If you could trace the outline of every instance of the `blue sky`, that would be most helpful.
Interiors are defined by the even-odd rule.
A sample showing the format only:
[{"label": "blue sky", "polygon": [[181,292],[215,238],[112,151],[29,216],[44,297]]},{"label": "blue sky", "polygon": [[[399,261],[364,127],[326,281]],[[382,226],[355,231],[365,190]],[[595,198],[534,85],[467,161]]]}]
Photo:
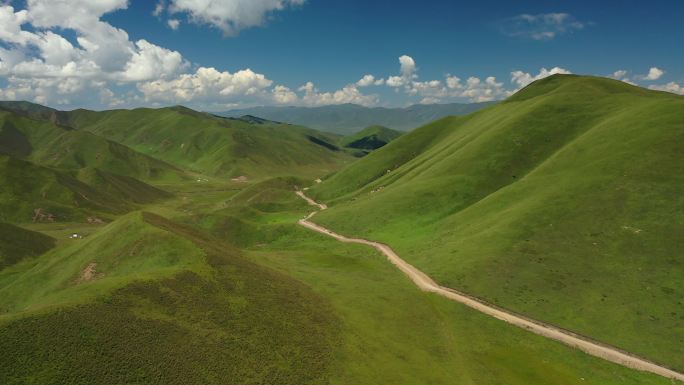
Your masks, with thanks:
[{"label": "blue sky", "polygon": [[183,104],[202,109],[216,110],[255,105],[321,105],[349,102],[373,106],[403,106],[415,103],[468,102],[501,99],[533,80],[557,72],[611,76],[643,86],[684,93],[684,28],[684,1],[671,0],[605,2],[591,1],[462,1],[200,0],[98,0],[94,6],[90,0],[12,0],[0,9],[0,96],[4,99],[28,99],[61,108],[106,108]]}]

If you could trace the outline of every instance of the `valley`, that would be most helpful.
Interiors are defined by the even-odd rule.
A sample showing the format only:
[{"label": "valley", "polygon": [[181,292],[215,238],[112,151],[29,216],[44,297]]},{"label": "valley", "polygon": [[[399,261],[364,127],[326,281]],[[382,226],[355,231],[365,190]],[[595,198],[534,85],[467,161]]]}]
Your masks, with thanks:
[{"label": "valley", "polygon": [[[470,114],[445,118],[403,134],[375,126],[352,138],[255,117],[225,118],[180,107],[101,111],[59,111],[28,103],[0,103],[0,342],[0,384],[318,384],[607,385],[672,384],[682,380],[682,246],[681,153],[684,98],[600,78],[556,75],[536,82],[507,99]],[[594,340],[611,346],[602,356]],[[359,239],[331,239],[332,232]],[[487,302],[467,303],[470,295]]]}]

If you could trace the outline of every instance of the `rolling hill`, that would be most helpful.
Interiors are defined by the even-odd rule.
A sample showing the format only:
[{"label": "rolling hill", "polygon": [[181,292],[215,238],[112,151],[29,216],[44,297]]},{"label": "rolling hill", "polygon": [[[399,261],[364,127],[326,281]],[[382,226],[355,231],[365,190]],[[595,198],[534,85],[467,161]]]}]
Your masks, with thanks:
[{"label": "rolling hill", "polygon": [[647,90],[609,79],[564,75],[557,75],[535,82],[503,102],[467,116],[445,118],[415,130],[365,157],[311,189],[311,194],[333,206],[315,220],[343,234],[387,242],[403,257],[442,284],[482,298],[497,305],[555,324],[631,351],[679,370],[683,369],[682,278],[684,271],[680,251],[684,249],[684,201],[679,193],[684,187],[684,165],[681,149],[684,144],[684,97]]},{"label": "rolling hill", "polygon": [[[124,196],[113,195],[79,180],[68,173],[60,172],[9,156],[0,155],[0,221],[12,223],[47,222],[84,221],[90,216],[102,216],[118,215],[132,209],[131,202],[127,201]],[[165,193],[155,191],[149,198],[153,200],[165,196]]]},{"label": "rolling hill", "polygon": [[[105,139],[88,132],[53,123],[50,118],[40,115],[26,116],[20,112],[0,110],[0,178],[2,182],[0,203],[2,220],[17,223],[36,221],[80,221],[92,216],[123,213],[132,209],[134,204],[148,203],[170,197],[168,193],[144,182],[181,181],[189,179],[185,172],[168,164],[137,152],[123,145]],[[43,111],[40,106],[22,103],[20,107],[33,106],[31,110]]]},{"label": "rolling hill", "polygon": [[300,174],[312,177],[326,174],[349,160],[350,156],[339,150],[334,144],[338,137],[306,128],[284,124],[263,121],[257,122],[238,119],[229,119],[198,112],[182,107],[157,109],[116,110],[101,112],[77,110],[70,113],[71,123],[77,128],[125,145],[139,152],[189,171],[220,177],[235,177],[244,176],[250,179],[258,179],[269,176]]},{"label": "rolling hill", "polygon": [[35,257],[44,253],[55,246],[56,240],[41,233],[24,229],[10,224],[0,222],[0,270],[17,263],[25,258]]},{"label": "rolling hill", "polygon": [[452,115],[464,115],[478,110],[492,104],[489,101],[485,103],[461,104],[430,104],[426,105],[418,104],[403,108],[371,108],[353,104],[347,104],[316,107],[258,107],[220,112],[216,115],[231,117],[241,117],[246,115],[257,116],[265,119],[299,125],[337,134],[348,135],[373,125],[379,125],[402,131],[407,131],[437,119]]},{"label": "rolling hill", "polygon": [[137,212],[119,218],[85,240],[56,248],[36,259],[26,260],[0,272],[0,339],[6,342],[0,348],[0,382],[4,384],[44,383],[97,384],[128,383],[200,383],[244,384],[277,377],[279,384],[318,383],[330,363],[329,346],[334,340],[337,320],[330,314],[327,303],[305,286],[282,274],[250,262],[231,246],[153,214]]},{"label": "rolling hill", "polygon": [[[365,247],[336,242],[296,224],[311,208],[292,192],[349,164],[348,168],[317,186],[313,191],[335,204],[326,220],[376,236],[375,226],[410,218],[410,232],[388,226],[387,235],[403,237],[403,245],[429,249],[445,263],[445,276],[454,272],[439,243],[457,226],[439,222],[455,193],[447,198],[429,197],[425,218],[411,211],[415,208],[413,182],[436,183],[446,192],[459,185],[440,180],[473,166],[462,159],[451,165],[447,151],[437,151],[461,127],[472,135],[492,136],[497,125],[464,127],[469,122],[503,107],[495,106],[467,117],[450,118],[402,136],[355,163],[339,136],[253,117],[221,118],[181,107],[94,112],[79,110],[62,113],[59,125],[40,106],[19,103],[24,112],[4,109],[0,144],[0,341],[0,384],[107,384],[121,383],[236,384],[479,384],[617,385],[666,384],[672,381],[604,361],[509,325],[437,296],[420,292],[382,256]],[[380,198],[394,186],[385,179],[394,176],[403,195],[385,212],[355,212],[360,207],[376,210],[368,198]],[[424,155],[441,164],[437,178],[396,172]],[[654,252],[652,270],[633,277],[637,283],[608,282],[617,292],[663,276],[662,256]],[[669,337],[650,346],[677,356],[675,329],[644,328],[647,333]],[[558,294],[554,281],[548,279],[540,289],[555,296],[559,308],[578,304]],[[494,121],[525,113],[527,102],[513,102]],[[623,345],[658,360],[663,358],[633,342],[651,341],[641,335]],[[649,310],[657,311],[671,303],[655,296]],[[388,134],[384,129],[373,128],[359,139]],[[467,225],[500,229],[475,217]],[[580,265],[593,284],[602,270],[591,271]],[[509,287],[516,281],[491,268]],[[611,335],[576,327],[599,338]],[[554,259],[548,259],[558,270],[569,268]],[[671,318],[658,318],[664,328],[672,325]],[[590,322],[597,317],[585,310],[581,313]],[[679,292],[679,286],[662,283],[663,287]],[[670,98],[652,101],[663,108]],[[650,237],[661,229],[638,232]],[[669,127],[666,114],[658,127]],[[486,150],[476,156],[488,163]],[[553,90],[533,98],[544,100]],[[570,107],[564,121],[577,112]],[[486,285],[492,279],[480,271]],[[662,241],[661,248],[678,244]],[[478,169],[474,176],[489,178]],[[544,274],[532,266],[530,274]],[[660,95],[646,92],[644,99]]]},{"label": "rolling hill", "polygon": [[340,146],[357,150],[364,154],[382,147],[401,136],[404,133],[381,126],[370,126],[354,134],[346,136],[340,141]]}]

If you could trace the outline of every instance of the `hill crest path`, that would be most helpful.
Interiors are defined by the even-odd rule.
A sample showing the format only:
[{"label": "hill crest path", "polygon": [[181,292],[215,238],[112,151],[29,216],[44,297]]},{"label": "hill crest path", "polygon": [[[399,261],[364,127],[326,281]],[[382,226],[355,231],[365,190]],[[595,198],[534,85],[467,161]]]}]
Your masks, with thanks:
[{"label": "hill crest path", "polygon": [[399,257],[388,245],[373,241],[356,238],[350,238],[336,233],[324,227],[311,222],[311,218],[320,211],[328,209],[325,204],[319,203],[310,198],[302,191],[296,191],[297,195],[319,210],[313,212],[298,222],[301,226],[336,239],[341,242],[362,244],[370,246],[381,252],[393,264],[409,278],[420,290],[433,293],[467,306],[482,313],[536,334],[580,350],[590,355],[630,368],[651,373],[672,379],[684,381],[684,374],[662,366],[615,347],[610,346],[561,328],[517,314],[513,312],[487,303],[477,298],[450,288],[439,285],[426,274]]}]

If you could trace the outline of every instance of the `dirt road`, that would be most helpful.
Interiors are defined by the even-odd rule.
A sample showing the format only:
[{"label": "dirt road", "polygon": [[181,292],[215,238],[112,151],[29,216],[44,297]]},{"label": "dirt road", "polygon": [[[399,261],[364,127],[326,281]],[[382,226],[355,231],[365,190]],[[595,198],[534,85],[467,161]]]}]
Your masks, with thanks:
[{"label": "dirt road", "polygon": [[[653,373],[668,378],[684,381],[684,374],[674,371],[611,346],[605,345],[582,336],[492,305],[471,296],[446,287],[440,286],[427,275],[399,257],[388,245],[363,239],[351,238],[346,237],[314,223],[309,220],[319,211],[314,211],[305,218],[300,220],[299,224],[310,229],[334,238],[342,242],[364,244],[375,248],[387,257],[387,259],[413,281],[421,290],[434,293],[463,304],[485,314],[545,337],[578,349],[588,354],[634,369]],[[297,191],[296,194],[313,206],[317,207],[321,210],[327,209],[327,205],[316,202],[307,196],[301,191]]]}]

